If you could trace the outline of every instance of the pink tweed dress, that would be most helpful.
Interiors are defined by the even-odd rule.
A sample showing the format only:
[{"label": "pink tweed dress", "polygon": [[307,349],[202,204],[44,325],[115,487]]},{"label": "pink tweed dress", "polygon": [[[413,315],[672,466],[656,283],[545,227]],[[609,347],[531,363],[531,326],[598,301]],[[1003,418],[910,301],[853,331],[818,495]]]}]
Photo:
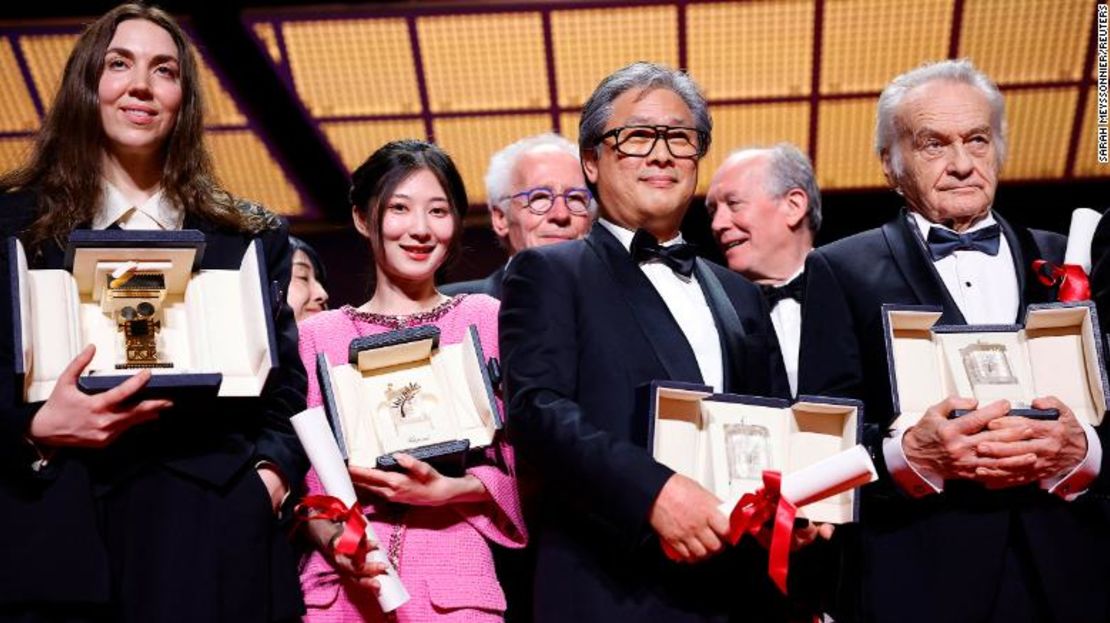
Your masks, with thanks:
[{"label": "pink tweed dress", "polygon": [[[434,622],[501,622],[506,605],[504,595],[496,577],[488,540],[513,549],[522,547],[527,539],[514,472],[512,449],[502,441],[489,452],[486,464],[471,467],[466,471],[482,481],[493,501],[434,507],[406,506],[400,519],[397,505],[383,507],[370,502],[362,505],[384,550],[402,522],[399,574],[412,599],[398,610],[396,620],[403,623]],[[308,406],[321,405],[321,396],[315,373],[316,352],[325,352],[333,365],[346,360],[351,339],[405,327],[431,324],[440,328],[442,344],[460,343],[469,325],[475,325],[486,357],[498,357],[497,316],[500,302],[486,295],[458,295],[430,312],[410,317],[384,317],[360,312],[350,307],[320,313],[300,324],[299,351],[309,376]],[[312,553],[300,575],[308,612],[303,621],[314,623],[386,621],[372,592],[347,580],[318,551]],[[310,494],[323,493],[322,486],[313,471],[305,479]]]}]

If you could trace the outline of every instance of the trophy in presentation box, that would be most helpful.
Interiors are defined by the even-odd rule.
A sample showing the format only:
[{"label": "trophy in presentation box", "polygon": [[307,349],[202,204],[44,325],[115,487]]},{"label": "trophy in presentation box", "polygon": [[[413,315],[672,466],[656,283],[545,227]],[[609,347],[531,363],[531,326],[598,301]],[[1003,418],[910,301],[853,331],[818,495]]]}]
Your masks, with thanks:
[{"label": "trophy in presentation box", "polygon": [[474,327],[468,329],[465,339],[458,344],[440,345],[438,327],[422,326],[358,338],[351,342],[347,362],[333,366],[324,353],[317,354],[317,373],[326,412],[340,447],[351,465],[382,468],[395,468],[394,452],[405,452],[419,459],[433,462],[450,473],[464,468],[469,452],[490,446],[503,424],[494,396],[490,372]]},{"label": "trophy in presentation box", "polygon": [[[716,394],[707,386],[658,380],[647,386],[649,446],[656,460],[706,487],[731,508],[742,495],[758,491],[764,484],[764,472],[779,471],[785,484],[794,474],[805,473],[812,482],[793,483],[794,490],[806,492],[804,498],[790,501],[805,504],[799,509],[811,520],[838,524],[856,520],[859,509],[854,488],[877,477],[868,457],[856,444],[860,433],[862,404],[856,400],[803,396],[792,404],[787,400],[729,394]],[[818,470],[818,482],[812,480],[813,471],[805,469],[838,460],[845,469],[833,465],[830,469]],[[848,465],[840,460],[849,456]]]},{"label": "trophy in presentation box", "polygon": [[274,311],[281,302],[273,300],[260,241],[251,242],[237,266],[224,269],[201,269],[206,237],[197,230],[165,231],[78,230],[71,233],[62,269],[30,269],[20,240],[8,239],[16,381],[28,403],[47,399],[63,369],[90,343],[96,345],[95,357],[78,379],[78,387],[91,394],[115,387],[140,369],[150,369],[153,375],[138,397],[162,397],[188,401],[222,397],[258,397],[277,359]]},{"label": "trophy in presentation box", "polygon": [[[943,310],[930,306],[883,305],[883,315],[886,347],[892,382],[892,401],[896,416],[893,428],[905,428],[915,424],[929,407],[950,396],[976,398],[981,406],[1002,399],[1010,401],[1012,415],[1043,419],[1059,417],[1055,409],[1032,409],[1033,399],[1054,394],[1075,413],[1077,418],[1094,426],[1101,422],[1110,399],[1095,307],[1090,302],[1031,304],[1027,309],[1024,325],[937,325]],[[954,411],[955,418],[967,411]]]}]

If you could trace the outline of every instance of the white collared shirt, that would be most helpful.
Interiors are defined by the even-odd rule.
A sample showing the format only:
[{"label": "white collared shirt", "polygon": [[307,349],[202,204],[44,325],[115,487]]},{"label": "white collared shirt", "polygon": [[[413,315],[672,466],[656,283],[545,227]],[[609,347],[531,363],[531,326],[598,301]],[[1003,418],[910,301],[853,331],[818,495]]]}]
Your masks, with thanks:
[{"label": "white collared shirt", "polygon": [[[723,354],[716,324],[703,292],[694,274],[688,278],[677,274],[670,268],[657,260],[648,260],[638,266],[656,290],[681,329],[693,351],[704,382],[718,392],[723,392]],[[600,217],[597,221],[614,235],[627,251],[636,233]],[[669,246],[683,242],[681,234],[668,241],[659,243],[663,246]]]},{"label": "white collared shirt", "polygon": [[[776,303],[771,309],[770,315],[777,337],[789,384],[791,396],[797,396],[797,385],[800,339],[800,332],[802,317],[802,304],[792,298],[784,298]],[[786,284],[801,276],[804,271],[804,263],[794,274],[782,283]]]},{"label": "white collared shirt", "polygon": [[118,224],[121,229],[130,230],[181,230],[184,220],[184,212],[172,204],[160,189],[142,204],[137,206],[128,201],[116,187],[106,180],[103,183],[103,192],[99,207],[92,223],[92,229],[105,229],[113,224]]},{"label": "white collared shirt", "polygon": [[[1016,320],[1020,303],[1019,286],[1011,252],[1005,235],[1001,235],[998,255],[992,256],[980,252],[959,250],[933,263],[950,295],[969,324],[1013,324]],[[914,497],[943,492],[944,482],[940,475],[929,470],[915,468],[906,458],[902,442],[906,429],[894,429],[883,443],[883,451],[889,474],[904,491]],[[1040,481],[1041,488],[1068,500],[1074,499],[1087,490],[1100,471],[1102,454],[1101,443],[1093,427],[1081,421],[1087,440],[1087,455],[1074,469]],[[911,218],[926,241],[931,227],[944,227],[929,221],[917,213],[911,213]],[[965,234],[997,223],[992,213],[970,228]]]},{"label": "white collared shirt", "polygon": [[[993,256],[977,251],[959,250],[933,263],[947,290],[968,324],[1014,324],[1018,315],[1020,294],[1012,254],[1005,236],[1000,234],[999,252]],[[918,213],[911,213],[911,218],[919,230],[923,240],[927,240],[931,227],[953,230],[941,225],[932,223]],[[969,228],[965,234],[998,224],[992,214],[988,213],[987,217]]]}]

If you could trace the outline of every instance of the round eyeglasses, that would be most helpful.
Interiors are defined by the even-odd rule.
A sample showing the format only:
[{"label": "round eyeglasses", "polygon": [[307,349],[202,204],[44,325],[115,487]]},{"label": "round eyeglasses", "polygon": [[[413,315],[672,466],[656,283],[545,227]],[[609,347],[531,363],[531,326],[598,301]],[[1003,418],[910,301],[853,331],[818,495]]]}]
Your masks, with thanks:
[{"label": "round eyeglasses", "polygon": [[614,147],[617,152],[627,156],[644,157],[650,154],[659,140],[663,140],[670,154],[676,158],[699,158],[704,155],[708,140],[708,134],[695,128],[663,125],[632,125],[618,127],[606,132],[599,137],[597,144],[610,137],[614,137]]},{"label": "round eyeglasses", "polygon": [[580,215],[588,215],[592,195],[587,188],[569,188],[560,193],[555,192],[551,187],[535,187],[505,197],[509,199],[523,198],[527,209],[534,214],[541,216],[550,211],[554,205],[557,198],[562,197],[569,213]]}]

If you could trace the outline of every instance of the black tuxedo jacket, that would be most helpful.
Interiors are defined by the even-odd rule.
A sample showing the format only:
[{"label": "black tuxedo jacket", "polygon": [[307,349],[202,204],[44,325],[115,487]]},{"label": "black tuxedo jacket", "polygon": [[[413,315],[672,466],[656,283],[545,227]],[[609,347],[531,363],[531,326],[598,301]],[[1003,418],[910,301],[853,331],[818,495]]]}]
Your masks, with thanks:
[{"label": "black tuxedo jacket", "polygon": [[[1032,486],[992,492],[969,482],[948,482],[943,493],[911,500],[892,485],[882,460],[881,441],[894,416],[881,317],[882,303],[943,306],[942,324],[967,324],[935,269],[913,224],[904,212],[888,224],[814,250],[806,261],[807,287],[801,342],[799,393],[849,396],[864,399],[869,446],[882,474],[881,481],[864,489],[861,525],[862,549],[862,604],[868,621],[986,621],[1001,606],[995,601],[1007,590],[1000,570],[1004,557],[1016,554],[1037,577],[1032,582],[1057,621],[1104,621],[1107,613],[1105,540],[1106,520],[1104,504],[1091,492],[1071,504]],[[1012,227],[996,214],[1012,253],[1020,291],[1020,323],[1027,304],[1052,300],[1052,293],[1037,281],[1029,265],[1037,258],[1060,262],[1066,242],[1061,235]]]},{"label": "black tuxedo jacket", "polygon": [[[732,607],[750,607],[751,620],[765,620],[774,590],[766,576],[766,557],[745,546],[700,565],[680,565],[666,561],[648,522],[649,510],[672,470],[654,461],[646,447],[647,416],[637,407],[637,389],[656,379],[703,382],[693,351],[660,296],[618,240],[598,223],[585,239],[521,252],[508,267],[500,318],[501,350],[505,368],[510,437],[521,465],[540,481],[542,502],[536,534],[539,552],[535,584],[536,621],[696,621],[724,619]],[[695,270],[721,334],[726,391],[785,397],[788,391],[767,309],[756,287],[725,269],[699,259]]]},{"label": "black tuxedo jacket", "polygon": [[1092,242],[1091,255],[1092,266],[1089,280],[1090,284],[1092,300],[1097,304],[1102,334],[1110,333],[1110,220],[1105,213],[1098,223]]},{"label": "black tuxedo jacket", "polygon": [[[206,238],[202,269],[237,269],[250,242],[261,240],[275,309],[279,366],[271,371],[263,397],[169,409],[153,421],[133,427],[102,450],[60,449],[42,471],[31,469],[35,453],[25,439],[30,421],[42,403],[22,404],[22,387],[14,387],[9,259],[5,243],[0,258],[0,452],[0,614],[10,604],[107,603],[123,582],[135,581],[147,603],[108,612],[110,620],[129,620],[134,615],[162,620],[202,620],[229,615],[236,620],[268,620],[272,616],[292,616],[301,608],[295,566],[281,528],[264,504],[265,488],[253,470],[258,461],[276,463],[292,488],[298,488],[308,468],[307,460],[288,419],[305,407],[305,373],[297,352],[297,329],[283,295],[290,276],[291,254],[285,222],[275,219],[274,227],[255,236],[222,230],[189,215],[183,228],[202,230]],[[0,239],[21,234],[34,219],[33,197],[26,192],[0,196]],[[194,553],[177,560],[165,559],[162,570],[125,568],[136,560],[118,549],[122,543],[138,543],[154,557],[179,545]],[[63,268],[64,249],[50,242],[37,254],[28,249],[29,268]],[[231,547],[238,551],[238,569],[190,568],[190,564],[218,564],[208,550]],[[208,600],[208,588],[213,594],[227,591],[244,605],[225,608]],[[204,584],[190,598],[188,585],[169,586],[177,576]],[[163,619],[154,613],[176,608]],[[183,599],[170,598],[176,591]]]},{"label": "black tuxedo jacket", "polygon": [[452,296],[465,293],[469,294],[482,293],[499,300],[502,298],[502,285],[506,270],[506,266],[501,266],[484,279],[480,279],[444,284],[438,288],[441,293],[447,296]]}]

